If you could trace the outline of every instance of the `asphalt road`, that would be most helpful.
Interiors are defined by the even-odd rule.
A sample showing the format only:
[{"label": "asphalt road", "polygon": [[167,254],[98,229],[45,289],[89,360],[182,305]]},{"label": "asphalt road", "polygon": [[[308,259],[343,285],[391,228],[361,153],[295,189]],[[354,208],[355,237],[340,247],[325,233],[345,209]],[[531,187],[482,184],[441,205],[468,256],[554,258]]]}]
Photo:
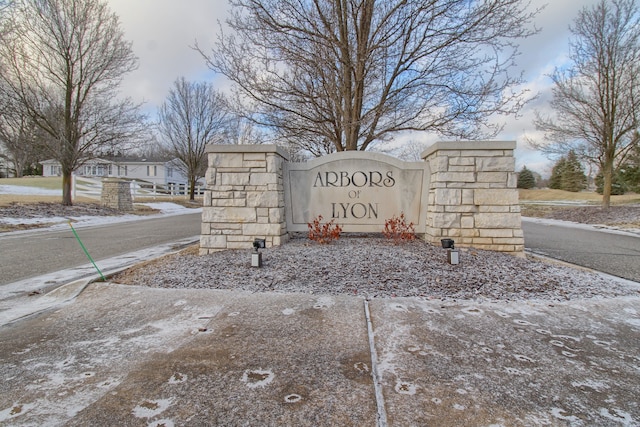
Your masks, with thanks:
[{"label": "asphalt road", "polygon": [[536,253],[627,279],[640,282],[640,237],[604,232],[602,231],[535,223],[523,219],[522,225],[525,239],[525,248]]},{"label": "asphalt road", "polygon": [[[70,228],[58,231],[37,231],[12,235],[0,236],[0,286],[13,282],[89,263],[89,261]],[[75,229],[92,258],[96,261],[182,239],[200,234],[201,214],[196,213],[104,225]]]},{"label": "asphalt road", "polygon": [[[640,237],[636,237],[590,230],[529,222],[524,219],[525,248],[533,252],[631,280],[640,282]],[[86,264],[88,259],[69,228],[59,231],[46,231],[0,236],[0,285]],[[200,234],[201,213],[198,213],[82,228],[76,230],[85,247],[96,261],[182,239]]]}]

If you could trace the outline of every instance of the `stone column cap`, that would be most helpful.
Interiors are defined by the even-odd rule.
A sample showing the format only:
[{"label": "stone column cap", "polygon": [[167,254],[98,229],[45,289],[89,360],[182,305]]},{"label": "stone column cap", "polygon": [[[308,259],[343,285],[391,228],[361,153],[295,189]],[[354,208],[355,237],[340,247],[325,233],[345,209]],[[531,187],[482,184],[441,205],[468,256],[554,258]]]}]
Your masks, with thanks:
[{"label": "stone column cap", "polygon": [[516,141],[439,141],[425,149],[421,154],[421,158],[424,159],[437,151],[444,150],[511,150],[515,149],[517,145]]},{"label": "stone column cap", "polygon": [[208,144],[206,147],[206,153],[275,153],[287,160],[289,159],[289,154],[282,148],[273,144]]}]

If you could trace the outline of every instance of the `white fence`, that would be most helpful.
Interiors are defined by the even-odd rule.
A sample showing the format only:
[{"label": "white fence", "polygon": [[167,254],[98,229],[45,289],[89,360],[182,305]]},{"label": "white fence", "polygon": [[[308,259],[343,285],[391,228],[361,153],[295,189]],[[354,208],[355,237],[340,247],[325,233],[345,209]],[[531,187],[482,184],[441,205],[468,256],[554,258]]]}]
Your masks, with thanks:
[{"label": "white fence", "polygon": [[[151,197],[155,198],[160,197],[170,197],[174,196],[187,195],[189,194],[190,186],[186,184],[170,184],[166,186],[164,185],[153,183],[137,181],[133,180],[131,184],[132,197],[135,199],[137,197]],[[203,195],[205,190],[204,186],[196,186],[195,191],[195,195]]]},{"label": "white fence", "polygon": [[98,200],[101,198],[102,188],[102,183],[101,179],[82,177],[78,177],[72,174],[72,198],[75,200],[79,196]]},{"label": "white fence", "polygon": [[[132,198],[144,198],[148,197],[157,198],[189,195],[190,186],[186,184],[171,184],[167,186],[148,182],[132,180],[130,183]],[[79,196],[100,200],[102,191],[102,182],[100,178],[77,177],[73,174],[72,189],[72,195],[74,200]],[[195,195],[204,195],[205,186],[196,186],[195,191]]]}]

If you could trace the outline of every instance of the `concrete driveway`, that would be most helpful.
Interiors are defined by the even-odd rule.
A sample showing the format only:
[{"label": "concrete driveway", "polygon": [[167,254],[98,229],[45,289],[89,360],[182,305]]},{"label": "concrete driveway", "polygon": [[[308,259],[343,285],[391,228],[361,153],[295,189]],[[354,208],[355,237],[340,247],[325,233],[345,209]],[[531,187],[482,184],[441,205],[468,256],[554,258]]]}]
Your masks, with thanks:
[{"label": "concrete driveway", "polygon": [[[6,425],[249,426],[295,425],[300,426],[408,426],[497,425],[640,426],[640,297],[555,303],[543,302],[476,303],[406,298],[366,301],[361,298],[297,294],[255,294],[210,290],[165,290],[101,283],[89,285],[78,297],[38,315],[8,323],[0,328],[0,424]],[[60,288],[47,297],[49,303],[65,301],[75,290]]]}]

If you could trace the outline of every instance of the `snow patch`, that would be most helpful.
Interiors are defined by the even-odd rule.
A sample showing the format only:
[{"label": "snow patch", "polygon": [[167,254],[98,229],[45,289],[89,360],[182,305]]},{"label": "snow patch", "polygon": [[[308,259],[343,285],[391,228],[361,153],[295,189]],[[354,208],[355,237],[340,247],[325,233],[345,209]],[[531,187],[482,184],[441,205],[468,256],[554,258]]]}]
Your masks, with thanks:
[{"label": "snow patch", "polygon": [[247,387],[252,389],[260,387],[264,387],[269,384],[273,381],[275,376],[271,370],[256,369],[258,370],[246,370],[243,374],[241,380]]},{"label": "snow patch", "polygon": [[142,403],[134,408],[132,412],[133,415],[138,418],[151,418],[165,411],[171,404],[173,399],[160,399],[158,400],[147,400]]},{"label": "snow patch", "polygon": [[37,187],[24,186],[12,185],[0,185],[0,194],[23,195],[41,195],[48,196],[46,195],[61,196],[62,194],[62,190],[56,190],[48,189]]},{"label": "snow patch", "polygon": [[11,407],[1,410],[0,411],[0,423],[20,416],[26,413],[31,409],[35,407],[35,404],[19,404],[15,403]]}]

